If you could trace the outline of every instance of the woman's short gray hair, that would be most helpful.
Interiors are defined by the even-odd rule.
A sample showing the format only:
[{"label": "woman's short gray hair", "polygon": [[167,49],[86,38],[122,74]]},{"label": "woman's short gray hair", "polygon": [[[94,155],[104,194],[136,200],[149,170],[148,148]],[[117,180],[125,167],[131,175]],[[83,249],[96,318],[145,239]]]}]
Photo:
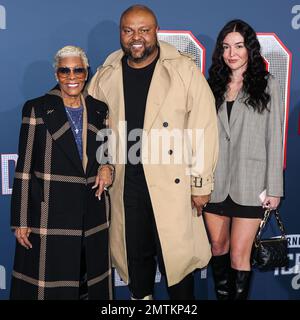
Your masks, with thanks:
[{"label": "woman's short gray hair", "polygon": [[85,68],[88,68],[89,66],[88,58],[87,57],[83,49],[77,46],[69,45],[58,50],[56,54],[55,53],[54,61],[53,65],[55,69],[57,69],[59,62],[62,58],[69,57],[79,57],[81,58]]}]

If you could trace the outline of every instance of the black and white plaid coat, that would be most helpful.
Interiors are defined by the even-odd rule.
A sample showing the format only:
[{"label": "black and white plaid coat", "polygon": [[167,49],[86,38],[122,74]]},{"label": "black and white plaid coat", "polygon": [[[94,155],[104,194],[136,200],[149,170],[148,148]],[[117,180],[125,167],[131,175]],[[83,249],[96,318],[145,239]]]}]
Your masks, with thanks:
[{"label": "black and white plaid coat", "polygon": [[82,241],[85,241],[87,268],[88,291],[89,299],[112,299],[111,276],[111,271],[108,246],[109,208],[107,197],[102,196],[101,202],[95,196],[95,192],[92,188],[99,165],[96,160],[96,151],[100,144],[96,139],[97,131],[105,127],[108,109],[105,104],[89,96],[81,99],[84,105],[83,146],[86,151],[81,161],[58,87],[57,87],[46,95],[27,102],[23,107],[22,122],[19,144],[19,156],[16,169],[13,189],[11,211],[11,225],[13,229],[17,227],[30,227],[32,231],[29,238],[33,248],[28,250],[17,243],[12,277],[11,292],[11,299],[78,299],[79,295],[80,263]]}]

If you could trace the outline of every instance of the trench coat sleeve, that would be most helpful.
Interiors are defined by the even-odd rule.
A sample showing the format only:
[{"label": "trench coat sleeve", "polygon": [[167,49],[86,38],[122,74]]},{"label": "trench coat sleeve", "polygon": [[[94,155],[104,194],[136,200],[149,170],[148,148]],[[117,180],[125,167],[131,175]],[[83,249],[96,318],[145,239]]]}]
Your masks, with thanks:
[{"label": "trench coat sleeve", "polygon": [[33,105],[30,102],[26,102],[22,111],[22,121],[19,138],[18,157],[17,165],[16,165],[11,202],[11,228],[14,229],[17,227],[30,227],[30,218],[31,214],[30,209],[30,188],[33,170],[33,158],[34,140],[37,121]]},{"label": "trench coat sleeve", "polygon": [[192,139],[191,145],[193,158],[196,160],[196,165],[192,164],[190,173],[191,175],[191,191],[192,195],[207,195],[211,193],[213,189],[213,175],[216,165],[218,154],[218,138],[217,119],[215,105],[215,101],[212,93],[206,80],[195,64],[192,68],[192,74],[188,92],[188,115],[187,128],[194,132],[197,130],[199,139]]},{"label": "trench coat sleeve", "polygon": [[266,135],[267,139],[266,143],[267,151],[267,168],[266,187],[267,195],[280,197],[283,196],[283,126],[284,110],[282,100],[280,96],[280,90],[278,81],[272,76],[269,81],[269,92],[271,100],[270,100],[268,116],[267,129],[267,133]]}]

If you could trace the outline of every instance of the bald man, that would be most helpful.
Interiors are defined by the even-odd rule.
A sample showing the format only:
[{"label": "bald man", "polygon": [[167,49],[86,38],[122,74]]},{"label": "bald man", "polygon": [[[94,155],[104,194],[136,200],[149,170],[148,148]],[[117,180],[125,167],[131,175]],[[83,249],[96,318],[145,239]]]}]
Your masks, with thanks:
[{"label": "bald man", "polygon": [[[120,21],[120,40],[122,49],[111,54],[92,79],[88,92],[97,99],[104,101],[109,106],[110,116],[110,125],[116,146],[123,154],[119,158],[113,155],[115,167],[115,182],[110,190],[111,200],[111,228],[110,226],[112,260],[123,280],[128,283],[133,299],[152,299],[157,263],[162,274],[166,276],[168,292],[171,299],[194,299],[194,284],[193,273],[195,269],[206,267],[211,256],[210,248],[201,214],[203,206],[208,202],[213,186],[213,172],[216,164],[218,148],[216,115],[213,96],[205,79],[190,57],[180,52],[174,47],[157,39],[158,24],[155,14],[147,7],[140,5],[134,5],[122,13]],[[200,129],[204,147],[197,150],[196,143],[191,143],[193,155],[197,154],[203,161],[200,166],[191,168],[187,163],[174,164],[174,157],[177,151],[175,146],[163,147],[156,151],[147,148],[153,144],[152,133],[159,131],[166,134],[172,133],[175,128],[179,133],[189,129],[193,133]],[[149,151],[149,161],[155,157],[169,159],[168,163],[145,161],[144,152]],[[124,122],[128,130],[124,136],[120,131],[120,126]]]}]

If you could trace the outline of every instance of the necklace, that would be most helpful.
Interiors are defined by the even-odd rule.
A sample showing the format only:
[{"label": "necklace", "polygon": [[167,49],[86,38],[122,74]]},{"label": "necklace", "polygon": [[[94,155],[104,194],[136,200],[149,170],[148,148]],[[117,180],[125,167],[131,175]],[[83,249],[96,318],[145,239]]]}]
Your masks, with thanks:
[{"label": "necklace", "polygon": [[71,113],[69,112],[68,107],[65,107],[65,109],[73,125],[75,134],[78,135],[78,134],[80,131],[80,130],[76,124],[77,121],[77,124],[81,125],[82,116],[82,112],[78,111],[76,112],[80,112],[78,120],[77,119],[76,123],[72,117]]}]

